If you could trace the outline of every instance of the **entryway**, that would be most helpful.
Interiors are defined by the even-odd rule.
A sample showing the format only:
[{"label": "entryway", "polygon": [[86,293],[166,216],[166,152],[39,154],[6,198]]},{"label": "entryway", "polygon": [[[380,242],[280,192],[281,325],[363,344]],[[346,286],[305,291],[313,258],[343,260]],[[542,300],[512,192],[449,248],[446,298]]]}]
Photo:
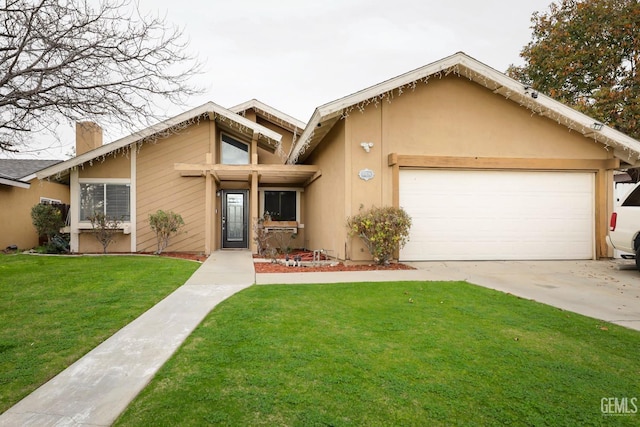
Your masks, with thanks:
[{"label": "entryway", "polygon": [[222,190],[222,216],[221,220],[222,234],[222,248],[248,248],[249,225],[248,192],[247,190]]}]

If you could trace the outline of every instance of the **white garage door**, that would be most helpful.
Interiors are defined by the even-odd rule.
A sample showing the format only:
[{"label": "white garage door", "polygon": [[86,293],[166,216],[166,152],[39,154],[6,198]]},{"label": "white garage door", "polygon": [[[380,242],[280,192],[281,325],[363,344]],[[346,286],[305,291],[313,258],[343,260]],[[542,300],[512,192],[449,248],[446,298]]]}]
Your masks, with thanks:
[{"label": "white garage door", "polygon": [[410,240],[400,252],[400,260],[535,260],[558,259],[591,259],[594,251],[594,173],[548,172],[418,170],[400,170],[400,204],[412,218]]}]

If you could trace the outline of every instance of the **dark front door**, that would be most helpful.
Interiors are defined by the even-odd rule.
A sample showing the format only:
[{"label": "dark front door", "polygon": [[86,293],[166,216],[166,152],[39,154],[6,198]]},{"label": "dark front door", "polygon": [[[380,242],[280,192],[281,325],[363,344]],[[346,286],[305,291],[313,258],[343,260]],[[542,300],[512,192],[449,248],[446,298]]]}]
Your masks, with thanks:
[{"label": "dark front door", "polygon": [[223,190],[222,217],[222,248],[248,248],[248,191],[244,190]]}]

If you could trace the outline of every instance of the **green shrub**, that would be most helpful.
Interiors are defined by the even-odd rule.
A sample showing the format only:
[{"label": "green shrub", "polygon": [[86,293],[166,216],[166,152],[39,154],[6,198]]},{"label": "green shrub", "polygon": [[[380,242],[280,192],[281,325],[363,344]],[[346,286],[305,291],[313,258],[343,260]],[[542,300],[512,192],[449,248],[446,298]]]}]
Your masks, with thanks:
[{"label": "green shrub", "polygon": [[157,240],[157,249],[156,254],[160,254],[170,243],[170,238],[174,235],[176,235],[185,224],[180,214],[177,214],[171,211],[166,212],[162,210],[158,210],[155,214],[149,214],[149,222],[151,229],[155,232]]},{"label": "green shrub", "polygon": [[347,219],[347,225],[349,228],[349,236],[359,236],[368,249],[373,259],[377,264],[386,265],[392,260],[394,253],[403,247],[407,242],[411,225],[411,218],[402,208],[386,207],[374,207]]},{"label": "green shrub", "polygon": [[53,205],[40,203],[34,206],[31,211],[32,222],[37,232],[39,237],[46,237],[48,243],[51,243],[52,238],[60,233],[60,229],[64,226],[64,221],[60,209]]}]

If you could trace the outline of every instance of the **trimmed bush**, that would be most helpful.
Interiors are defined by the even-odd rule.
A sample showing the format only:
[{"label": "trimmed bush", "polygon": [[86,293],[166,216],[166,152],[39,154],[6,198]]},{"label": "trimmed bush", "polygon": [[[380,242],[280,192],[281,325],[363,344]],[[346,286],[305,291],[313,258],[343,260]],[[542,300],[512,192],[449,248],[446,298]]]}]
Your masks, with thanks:
[{"label": "trimmed bush", "polygon": [[54,236],[60,234],[60,230],[64,225],[64,221],[60,209],[54,205],[41,203],[34,206],[31,211],[32,222],[38,234],[38,237],[47,237],[47,243],[51,243]]},{"label": "trimmed bush", "polygon": [[149,214],[149,220],[150,228],[155,232],[157,240],[157,249],[156,254],[161,254],[164,249],[170,244],[170,238],[179,233],[180,230],[185,224],[181,215],[170,211],[166,212],[162,210],[158,210],[155,214]]},{"label": "trimmed bush", "polygon": [[393,258],[394,253],[403,247],[408,240],[411,223],[411,218],[402,208],[386,207],[374,207],[347,219],[347,224],[349,231],[349,235],[353,237],[358,235],[368,249],[374,261],[378,264],[384,265],[388,264]]}]

